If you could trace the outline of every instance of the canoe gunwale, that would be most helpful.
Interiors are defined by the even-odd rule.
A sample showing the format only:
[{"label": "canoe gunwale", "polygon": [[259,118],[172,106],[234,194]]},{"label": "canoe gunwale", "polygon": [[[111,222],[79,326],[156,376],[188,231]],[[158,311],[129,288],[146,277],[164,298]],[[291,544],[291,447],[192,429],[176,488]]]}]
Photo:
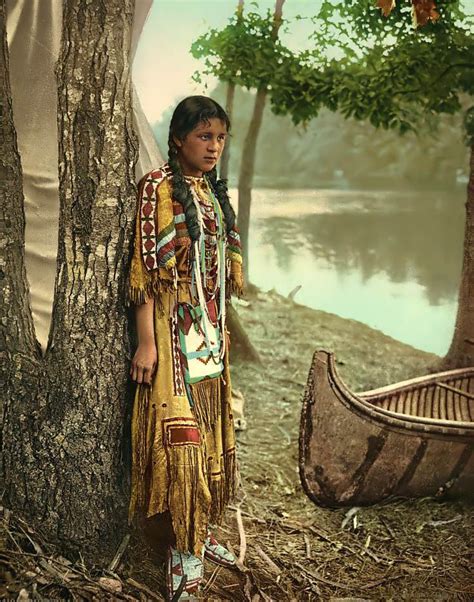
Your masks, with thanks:
[{"label": "canoe gunwale", "polygon": [[[474,438],[474,422],[464,422],[451,420],[428,418],[395,412],[375,406],[370,400],[376,399],[379,395],[370,394],[370,397],[365,398],[366,392],[356,394],[349,389],[338,374],[335,364],[334,354],[323,350],[317,350],[313,357],[313,361],[319,361],[318,354],[324,353],[327,359],[326,364],[328,381],[330,385],[340,402],[344,404],[347,408],[373,420],[387,424],[392,427],[397,427],[403,430],[418,431],[435,435],[461,437]],[[397,383],[383,388],[386,392],[395,393],[401,390],[406,391],[422,384],[424,378],[424,384],[434,383],[443,375],[450,374],[450,371],[402,382],[403,388],[399,388]],[[462,369],[455,372],[465,374],[467,369]],[[409,388],[406,383],[410,383]]]}]

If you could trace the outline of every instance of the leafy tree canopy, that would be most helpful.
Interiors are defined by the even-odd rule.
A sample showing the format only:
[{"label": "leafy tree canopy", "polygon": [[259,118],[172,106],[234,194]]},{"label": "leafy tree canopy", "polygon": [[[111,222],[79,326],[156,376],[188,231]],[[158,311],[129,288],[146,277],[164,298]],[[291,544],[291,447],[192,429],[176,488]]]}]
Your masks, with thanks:
[{"label": "leafy tree canopy", "polygon": [[205,69],[200,73],[195,73],[193,77],[196,81],[201,82],[201,75],[212,75],[225,82],[234,83],[247,88],[258,88],[271,85],[275,77],[275,70],[281,67],[284,61],[291,61],[292,53],[278,40],[272,39],[272,32],[274,24],[274,16],[270,10],[263,16],[254,11],[243,13],[238,11],[230,20],[228,25],[221,30],[212,29],[206,34],[198,38],[191,47],[191,52],[195,58],[204,58]]},{"label": "leafy tree canopy", "polygon": [[[340,111],[344,116],[369,121],[376,127],[397,130],[401,133],[416,131],[422,123],[429,124],[438,113],[455,114],[467,104],[474,91],[474,50],[473,19],[465,14],[460,2],[455,0],[438,0],[436,8],[440,18],[427,21],[426,26],[413,30],[411,4],[400,1],[393,6],[389,16],[384,18],[373,0],[355,0],[335,1],[324,0],[314,18],[313,49],[293,53],[279,41],[271,40],[272,16],[270,12],[263,16],[251,11],[234,17],[222,31],[213,30],[196,41],[192,49],[194,57],[205,57],[204,74],[211,74],[226,82],[232,82],[247,88],[267,87],[273,111],[277,114],[289,114],[294,123],[305,123],[317,116],[322,107]],[[474,117],[470,108],[465,119],[468,142],[474,138]],[[291,28],[287,20],[284,27]]]},{"label": "leafy tree canopy", "polygon": [[[474,39],[472,35],[472,20],[465,17],[458,2],[439,2],[440,19],[414,31],[411,26],[409,9],[400,2],[387,19],[381,18],[379,12],[370,0],[348,0],[343,3],[324,2],[321,10],[315,19],[315,49],[312,53],[305,82],[300,85],[302,73],[296,80],[287,81],[284,86],[275,86],[272,101],[276,113],[290,113],[296,123],[314,117],[321,106],[336,107],[347,117],[352,116],[358,119],[367,119],[376,127],[398,129],[401,133],[416,129],[421,121],[426,120],[438,113],[454,113],[461,109],[463,95],[472,95],[474,90]],[[333,53],[340,53],[339,57],[328,56],[328,39]],[[329,84],[330,103],[325,98]],[[291,77],[292,67],[286,73]]]}]

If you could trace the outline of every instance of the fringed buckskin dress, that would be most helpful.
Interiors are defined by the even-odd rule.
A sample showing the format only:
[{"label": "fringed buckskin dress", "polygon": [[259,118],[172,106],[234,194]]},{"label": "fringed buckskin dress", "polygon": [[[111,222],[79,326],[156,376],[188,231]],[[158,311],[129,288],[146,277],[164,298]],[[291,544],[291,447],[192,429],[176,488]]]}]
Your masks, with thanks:
[{"label": "fringed buckskin dress", "polygon": [[[154,298],[154,328],[158,362],[151,386],[137,383],[132,419],[132,485],[129,515],[130,523],[137,514],[148,518],[169,510],[178,550],[200,555],[209,524],[218,522],[235,489],[236,475],[235,438],[231,404],[231,390],[228,349],[228,334],[225,328],[225,299],[242,292],[242,260],[239,235],[235,227],[226,233],[222,214],[207,178],[185,177],[193,194],[201,228],[200,259],[196,264],[197,243],[193,243],[188,233],[182,204],[172,198],[171,171],[167,164],[145,175],[139,183],[134,249],[130,267],[128,288],[129,304],[143,304],[150,296]],[[209,317],[225,348],[220,365],[215,368],[220,374],[189,383],[186,360],[181,343],[186,332],[192,328],[181,310],[198,306],[203,293]],[[199,296],[195,279],[203,274]],[[206,369],[205,356],[201,366]]]}]

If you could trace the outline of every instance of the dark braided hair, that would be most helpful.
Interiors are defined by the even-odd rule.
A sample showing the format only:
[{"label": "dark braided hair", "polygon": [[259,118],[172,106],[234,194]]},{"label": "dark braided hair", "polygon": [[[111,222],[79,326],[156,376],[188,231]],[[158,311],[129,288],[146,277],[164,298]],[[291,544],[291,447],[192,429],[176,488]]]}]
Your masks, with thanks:
[{"label": "dark braided hair", "polygon": [[228,194],[227,180],[217,178],[217,170],[215,166],[213,169],[206,174],[212,187],[214,193],[218,200],[223,213],[227,232],[228,234],[236,222],[236,218],[235,212],[230,202]]},{"label": "dark braided hair", "polygon": [[[173,174],[172,181],[172,196],[183,205],[188,232],[193,241],[198,240],[200,235],[199,221],[190,188],[186,181],[178,159],[178,149],[172,137],[182,140],[200,123],[208,121],[213,118],[219,118],[226,126],[227,130],[230,130],[230,121],[224,109],[213,99],[203,96],[196,95],[185,98],[176,107],[170,123],[168,143],[169,151],[168,162]],[[227,233],[231,230],[235,223],[236,217],[227,193],[227,182],[223,180],[218,180],[215,166],[211,171],[206,173],[209,182],[218,200],[224,216]]]}]

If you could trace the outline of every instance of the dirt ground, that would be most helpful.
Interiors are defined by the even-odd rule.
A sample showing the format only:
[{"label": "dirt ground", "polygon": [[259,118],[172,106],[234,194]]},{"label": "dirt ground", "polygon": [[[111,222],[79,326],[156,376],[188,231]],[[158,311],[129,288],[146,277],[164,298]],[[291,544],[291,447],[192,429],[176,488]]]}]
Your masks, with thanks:
[{"label": "dirt ground", "polygon": [[[399,342],[359,322],[302,306],[273,292],[260,293],[249,299],[249,306],[236,305],[244,326],[261,357],[261,365],[238,362],[232,366],[233,385],[244,393],[247,429],[238,435],[238,450],[241,474],[241,489],[237,500],[227,513],[225,523],[216,531],[221,542],[227,542],[238,556],[242,543],[236,516],[239,511],[246,543],[245,572],[231,571],[208,564],[202,600],[239,600],[308,601],[351,599],[366,600],[474,600],[474,549],[473,508],[467,504],[424,499],[333,511],[315,506],[303,492],[298,475],[298,434],[302,397],[313,352],[320,347],[334,352],[341,377],[353,391],[362,391],[429,372],[439,358]],[[157,591],[161,576],[152,575],[156,558],[142,558],[141,568],[134,567],[135,578]]]},{"label": "dirt ground", "polygon": [[[247,429],[238,433],[238,453],[242,483],[236,500],[227,512],[224,524],[214,530],[220,540],[245,559],[241,568],[233,571],[206,564],[206,580],[200,599],[211,601],[339,601],[382,600],[405,601],[474,600],[474,508],[465,503],[426,499],[393,502],[364,508],[330,510],[317,507],[304,495],[298,475],[298,433],[302,398],[313,352],[320,347],[335,353],[339,374],[352,391],[361,391],[431,372],[439,357],[416,350],[358,322],[307,308],[275,293],[256,292],[245,304],[236,305],[240,318],[260,356],[261,364],[237,362],[231,366],[233,385],[244,394]],[[0,597],[21,600],[162,600],[164,579],[162,556],[134,533],[116,567],[98,573],[46,550],[29,527],[3,510],[1,542],[0,565],[6,584],[0,583]]]}]

